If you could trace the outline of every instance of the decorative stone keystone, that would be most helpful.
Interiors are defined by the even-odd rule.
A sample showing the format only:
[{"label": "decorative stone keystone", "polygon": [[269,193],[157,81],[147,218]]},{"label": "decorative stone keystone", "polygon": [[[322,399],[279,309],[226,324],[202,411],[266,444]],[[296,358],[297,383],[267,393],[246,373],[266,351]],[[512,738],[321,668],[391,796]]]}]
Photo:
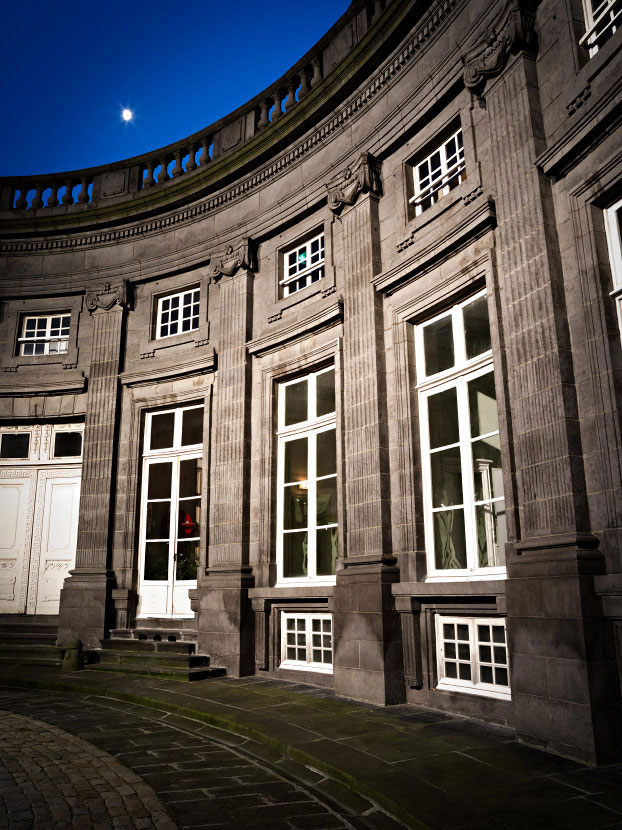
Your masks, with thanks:
[{"label": "decorative stone keystone", "polygon": [[381,196],[380,164],[370,153],[362,153],[357,161],[338,174],[326,185],[328,192],[328,205],[331,210],[336,213],[340,211],[344,205],[353,205],[361,193],[370,192]]},{"label": "decorative stone keystone", "polygon": [[234,275],[239,268],[254,271],[256,268],[256,261],[254,245],[250,238],[246,238],[236,245],[229,244],[223,253],[215,254],[211,256],[208,268],[208,275],[217,281],[224,276],[230,277]]},{"label": "decorative stone keystone", "polygon": [[126,307],[126,282],[125,281],[112,287],[111,283],[107,283],[101,291],[91,292],[86,295],[86,305],[88,310],[92,313],[97,309],[108,311],[116,305]]}]

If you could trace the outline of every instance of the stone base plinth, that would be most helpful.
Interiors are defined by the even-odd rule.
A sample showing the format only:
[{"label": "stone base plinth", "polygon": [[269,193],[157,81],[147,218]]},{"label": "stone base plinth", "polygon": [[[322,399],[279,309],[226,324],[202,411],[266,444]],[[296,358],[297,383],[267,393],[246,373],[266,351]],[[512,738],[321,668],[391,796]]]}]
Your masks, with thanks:
[{"label": "stone base plinth", "polygon": [[90,568],[76,568],[70,572],[61,591],[57,645],[64,646],[72,640],[79,639],[86,650],[100,648],[102,640],[110,623],[108,617],[110,606],[108,596],[114,584],[114,576],[104,569]]}]

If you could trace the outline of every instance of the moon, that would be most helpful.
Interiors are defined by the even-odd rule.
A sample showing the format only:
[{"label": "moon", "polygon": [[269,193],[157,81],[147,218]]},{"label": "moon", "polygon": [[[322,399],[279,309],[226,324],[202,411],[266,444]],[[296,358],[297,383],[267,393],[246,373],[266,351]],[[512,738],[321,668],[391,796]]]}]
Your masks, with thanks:
[{"label": "moon", "polygon": [[122,117],[124,121],[128,122],[133,118],[133,114],[131,110],[127,108],[124,108],[122,112]]}]

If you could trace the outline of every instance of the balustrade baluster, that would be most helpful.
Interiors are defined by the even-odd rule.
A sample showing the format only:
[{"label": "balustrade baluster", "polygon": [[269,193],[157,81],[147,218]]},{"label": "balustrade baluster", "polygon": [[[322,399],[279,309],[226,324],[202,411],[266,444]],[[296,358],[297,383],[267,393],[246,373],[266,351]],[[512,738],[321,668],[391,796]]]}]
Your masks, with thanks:
[{"label": "balustrade baluster", "polygon": [[151,187],[155,185],[155,180],[153,175],[154,165],[154,160],[149,160],[146,165],[146,170],[147,174],[143,181],[143,188],[147,187]]},{"label": "balustrade baluster", "polygon": [[285,112],[289,112],[293,106],[297,103],[295,95],[298,83],[298,79],[296,76],[288,81],[288,94],[286,99],[284,103],[284,108]]},{"label": "balustrade baluster", "polygon": [[197,165],[195,159],[196,149],[197,148],[193,145],[188,148],[189,156],[185,169],[186,172],[190,172],[197,168]]},{"label": "balustrade baluster", "polygon": [[274,99],[274,107],[271,119],[273,123],[283,116],[283,112],[281,106],[282,99],[282,95],[281,91],[278,91],[273,94]]},{"label": "balustrade baluster", "polygon": [[47,207],[56,207],[60,204],[57,197],[57,193],[59,188],[58,184],[55,183],[51,185],[51,191],[50,195],[47,200]]},{"label": "balustrade baluster", "polygon": [[15,204],[15,209],[26,209],[28,206],[27,199],[27,195],[28,189],[22,185],[19,189],[20,194]]},{"label": "balustrade baluster", "polygon": [[257,129],[260,130],[266,127],[270,123],[268,115],[269,111],[269,101],[264,101],[260,107],[260,117],[257,123]]},{"label": "balustrade baluster", "polygon": [[80,181],[81,185],[81,189],[78,195],[78,203],[84,204],[89,202],[88,183],[88,178],[84,177]]},{"label": "balustrade baluster", "polygon": [[30,206],[34,209],[38,209],[42,208],[44,204],[42,197],[43,186],[40,184],[36,184],[36,190],[35,195]]},{"label": "balustrade baluster", "polygon": [[209,151],[210,139],[201,139],[201,145],[202,151],[199,158],[199,164],[202,166],[206,164],[210,161]]},{"label": "balustrade baluster", "polygon": [[167,170],[167,166],[168,162],[166,157],[162,157],[160,161],[161,167],[160,172],[157,178],[157,183],[161,183],[171,180]]},{"label": "balustrade baluster", "polygon": [[319,57],[312,58],[313,75],[311,79],[311,87],[313,90],[322,79],[320,63]]},{"label": "balustrade baluster", "polygon": [[306,68],[300,73],[300,88],[298,94],[299,100],[302,100],[310,91],[309,81]]},{"label": "balustrade baluster", "polygon": [[65,192],[62,199],[62,205],[72,205],[74,202],[72,191],[73,187],[73,183],[70,181],[66,182]]},{"label": "balustrade baluster", "polygon": [[172,177],[174,178],[178,177],[182,175],[184,171],[182,165],[182,152],[183,151],[179,150],[174,152],[175,165],[172,171]]}]

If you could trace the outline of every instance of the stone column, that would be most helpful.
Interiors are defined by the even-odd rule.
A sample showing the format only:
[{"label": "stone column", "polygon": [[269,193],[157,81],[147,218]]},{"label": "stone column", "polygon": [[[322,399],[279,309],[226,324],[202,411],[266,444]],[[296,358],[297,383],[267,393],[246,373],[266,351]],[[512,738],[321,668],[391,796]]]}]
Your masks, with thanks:
[{"label": "stone column", "polygon": [[249,564],[250,414],[251,367],[246,348],[252,324],[253,276],[251,272],[254,266],[250,239],[236,247],[229,246],[223,254],[212,256],[209,268],[210,276],[219,282],[220,306],[218,369],[214,390],[210,471],[209,475],[210,503],[207,543],[207,573],[199,575],[197,598],[197,627],[199,650],[210,655],[213,664],[226,668],[229,675],[234,677],[254,673],[254,654],[253,615],[247,590],[254,584]]},{"label": "stone column", "polygon": [[378,208],[380,181],[378,162],[368,154],[362,154],[356,162],[333,179],[328,186],[328,206],[341,216],[343,233],[344,289],[343,408],[342,414],[347,528],[344,560],[337,574],[334,602],[334,671],[336,692],[341,695],[382,704],[404,701],[400,624],[390,586],[400,578],[391,549],[390,489],[382,310],[381,299],[370,282],[380,268],[380,250]]},{"label": "stone column", "polygon": [[113,584],[113,575],[108,569],[113,524],[112,507],[113,478],[116,453],[118,394],[118,380],[124,319],[126,306],[125,283],[115,286],[108,285],[100,292],[87,294],[86,305],[93,317],[92,357],[89,373],[83,451],[83,460],[78,535],[75,567],[65,581],[60,598],[58,641],[60,645],[78,637],[87,649],[99,648],[108,623],[109,592]]},{"label": "stone column", "polygon": [[614,648],[612,634],[594,590],[594,575],[604,572],[604,561],[597,538],[590,533],[573,364],[550,181],[537,168],[536,159],[544,144],[535,61],[537,44],[529,4],[511,0],[486,39],[465,58],[465,84],[476,94],[485,96],[491,146],[492,176],[498,223],[496,235],[502,331],[507,353],[508,379],[519,512],[516,537],[508,546],[507,606],[513,707],[516,728],[522,739],[589,762],[604,761],[614,756],[619,745],[619,701],[615,701],[609,676]]}]

